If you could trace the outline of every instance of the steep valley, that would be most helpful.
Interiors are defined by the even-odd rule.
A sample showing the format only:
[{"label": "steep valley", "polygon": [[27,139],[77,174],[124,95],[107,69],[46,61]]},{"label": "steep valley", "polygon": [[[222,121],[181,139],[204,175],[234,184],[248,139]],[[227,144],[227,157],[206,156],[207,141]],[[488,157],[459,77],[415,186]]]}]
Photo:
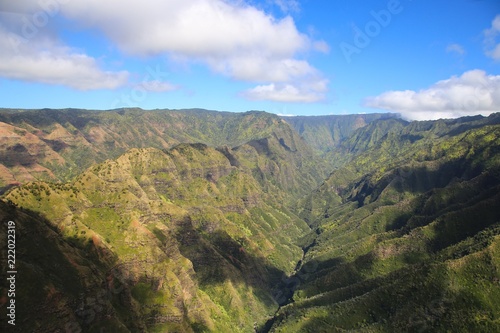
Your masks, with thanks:
[{"label": "steep valley", "polygon": [[[399,129],[393,125],[376,149],[366,150],[344,166],[333,172],[319,188],[302,201],[300,214],[318,234],[304,260],[303,278],[294,284],[294,301],[280,310],[271,332],[309,332],[353,330],[359,332],[496,332],[499,328],[499,268],[500,214],[497,207],[500,200],[500,181],[498,147],[500,134],[496,118],[492,117],[484,125],[485,119],[470,119],[466,126],[462,121],[412,123]],[[420,140],[404,140],[411,134]],[[432,137],[432,142],[425,140],[426,135]]]},{"label": "steep valley", "polygon": [[[4,192],[0,205],[2,227],[12,220],[16,222],[17,286],[17,332],[452,332],[500,332],[500,115],[410,123],[391,115],[338,116],[283,118],[263,112],[231,113],[197,110],[156,110],[125,109],[106,111],[66,110],[0,110],[1,133],[0,156]],[[3,318],[7,300],[6,267],[2,266],[0,301]],[[6,249],[7,228],[0,229],[0,248]],[[2,265],[6,265],[6,252],[2,250]]]}]

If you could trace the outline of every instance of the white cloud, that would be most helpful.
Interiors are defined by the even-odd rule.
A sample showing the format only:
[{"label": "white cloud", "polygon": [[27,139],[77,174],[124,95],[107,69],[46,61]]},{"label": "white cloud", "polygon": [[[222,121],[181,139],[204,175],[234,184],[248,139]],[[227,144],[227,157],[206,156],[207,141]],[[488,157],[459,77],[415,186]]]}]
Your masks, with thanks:
[{"label": "white cloud", "polygon": [[317,51],[327,54],[330,52],[330,48],[328,44],[324,41],[315,41],[313,44],[313,48]]},{"label": "white cloud", "polygon": [[388,91],[378,96],[365,99],[364,106],[392,111],[401,113],[405,118],[413,120],[424,120],[444,118],[455,118],[468,115],[476,115],[480,114],[485,115],[500,111],[500,75],[487,75],[483,70],[471,70],[458,77],[454,76],[449,79],[440,81],[428,88],[418,91],[407,90],[403,91]]},{"label": "white cloud", "polygon": [[167,1],[155,0],[136,1],[132,0],[110,0],[105,2],[94,0],[73,0],[64,7],[67,15],[91,26],[98,27],[117,43],[119,47],[131,53],[143,55],[156,54],[167,52],[197,58],[216,58],[231,55],[243,55],[260,49],[262,55],[273,55],[289,56],[307,44],[307,37],[298,33],[290,16],[279,21],[252,7],[234,4],[219,0],[171,0]]},{"label": "white cloud", "polygon": [[[147,0],[139,2],[134,0],[109,0],[104,3],[98,0],[73,0],[62,8],[67,16],[94,27],[98,27],[123,50],[131,54],[144,55],[170,54],[175,57],[185,58],[206,63],[214,70],[237,79],[253,81],[270,81],[277,77],[279,81],[285,81],[302,73],[309,74],[313,68],[304,61],[296,59],[296,55],[309,49],[326,49],[327,45],[323,42],[319,44],[298,31],[292,18],[288,16],[282,19],[277,19],[254,7],[245,4],[241,1],[203,0],[171,0],[167,1],[155,0]],[[282,5],[291,6],[291,2],[282,1]],[[270,75],[268,68],[274,69]],[[299,62],[301,68],[296,72]],[[295,65],[289,66],[292,61]]]},{"label": "white cloud", "polygon": [[497,44],[488,54],[489,56],[496,60],[500,60],[500,44]]},{"label": "white cloud", "polygon": [[280,59],[271,59],[260,56],[243,56],[229,59],[222,62],[217,59],[208,59],[207,62],[217,71],[225,74],[239,80],[252,81],[261,81],[288,82],[297,78],[301,78],[318,73],[307,61],[286,58]]},{"label": "white cloud", "polygon": [[15,1],[3,1],[1,5],[1,12],[20,13],[33,12],[41,9],[40,5],[36,2],[31,0],[19,0]]},{"label": "white cloud", "polygon": [[156,80],[152,80],[150,81],[145,81],[140,84],[139,84],[137,88],[141,88],[147,91],[154,92],[165,92],[169,91],[178,90],[179,88],[178,86],[168,82]]},{"label": "white cloud", "polygon": [[324,99],[324,93],[327,89],[328,80],[318,80],[298,85],[288,84],[276,84],[272,83],[267,85],[260,85],[244,92],[243,96],[248,99],[253,100],[269,100],[279,102],[310,103],[320,101]]},{"label": "white cloud", "polygon": [[125,84],[129,74],[124,71],[117,72],[105,71],[100,69],[96,59],[58,44],[52,40],[42,35],[32,41],[24,40],[19,36],[9,32],[0,26],[0,76],[9,79],[68,86],[80,90],[103,89],[112,89]]},{"label": "white cloud", "polygon": [[274,4],[280,8],[282,12],[286,13],[291,12],[299,12],[300,10],[300,5],[298,1],[296,0],[271,0]]},{"label": "white cloud", "polygon": [[[320,76],[317,70],[302,57],[310,51],[328,52],[330,47],[323,41],[315,41],[298,30],[292,17],[277,18],[249,4],[243,0],[110,0],[20,0],[18,5],[11,5],[10,10],[27,12],[30,7],[30,14],[42,10],[39,3],[46,2],[56,3],[51,12],[60,14],[70,21],[76,22],[80,28],[89,28],[101,31],[115,45],[121,50],[131,55],[140,56],[154,56],[161,55],[187,63],[205,64],[213,71],[237,80],[284,86],[292,86],[312,76]],[[285,12],[297,11],[300,7],[297,0],[271,0]]]},{"label": "white cloud", "polygon": [[500,13],[493,20],[490,28],[484,31],[484,38],[485,52],[487,56],[492,58],[495,60],[500,60],[500,43],[497,39],[497,37],[500,33]]},{"label": "white cloud", "polygon": [[[68,16],[93,26],[97,26],[122,49],[132,54],[145,55],[167,54],[174,58],[206,64],[214,71],[237,80],[273,84],[274,86],[291,87],[310,76],[319,76],[318,71],[305,60],[298,58],[298,55],[312,49],[327,52],[328,46],[325,42],[312,40],[298,31],[292,18],[288,16],[282,19],[277,19],[254,7],[245,4],[241,1],[203,0],[186,1],[182,0],[172,0],[168,1],[150,0],[140,2],[129,0],[122,1],[114,0],[107,1],[105,5],[99,0],[74,0],[65,7]],[[295,1],[280,1],[282,9],[290,10],[297,7]],[[283,99],[286,94],[280,94],[275,90],[273,94],[267,94],[271,100]]]},{"label": "white cloud", "polygon": [[461,55],[465,54],[465,50],[460,44],[452,43],[454,44],[449,44],[446,49],[447,52],[452,53],[454,53],[453,52],[458,54]]}]

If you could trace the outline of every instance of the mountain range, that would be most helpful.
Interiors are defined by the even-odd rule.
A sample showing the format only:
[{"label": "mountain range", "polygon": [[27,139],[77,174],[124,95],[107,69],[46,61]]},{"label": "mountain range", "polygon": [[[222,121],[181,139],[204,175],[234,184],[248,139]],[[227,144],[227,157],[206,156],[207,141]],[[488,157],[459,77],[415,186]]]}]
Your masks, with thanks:
[{"label": "mountain range", "polygon": [[381,114],[281,117],[261,111],[238,113],[201,110],[160,110],[122,109],[103,111],[68,109],[15,110],[0,108],[0,207],[2,260],[0,301],[3,319],[8,301],[7,268],[7,223],[16,222],[16,327],[2,320],[2,331],[31,332],[468,332],[500,332],[500,114],[445,120],[408,122],[393,114]]}]

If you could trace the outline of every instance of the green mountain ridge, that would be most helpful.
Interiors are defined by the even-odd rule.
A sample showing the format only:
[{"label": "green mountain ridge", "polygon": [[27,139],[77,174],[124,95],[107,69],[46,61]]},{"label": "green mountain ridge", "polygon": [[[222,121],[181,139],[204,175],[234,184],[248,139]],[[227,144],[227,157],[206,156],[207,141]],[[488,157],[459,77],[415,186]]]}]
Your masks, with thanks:
[{"label": "green mountain ridge", "polygon": [[[332,173],[325,183],[304,200],[301,214],[319,234],[304,259],[304,263],[317,269],[302,272],[307,278],[294,288],[294,302],[281,310],[271,332],[339,331],[352,330],[363,332],[423,331],[496,332],[500,326],[499,279],[500,255],[498,251],[500,216],[497,206],[500,201],[500,160],[498,156],[500,137],[497,114],[488,118],[408,124],[402,127],[391,126],[375,148],[367,149],[345,165]],[[372,136],[367,135],[364,128],[359,134],[373,142]],[[375,122],[370,125],[376,132],[380,125]],[[463,126],[467,121],[470,129],[466,131]],[[420,138],[405,140],[410,136]]]},{"label": "green mountain ridge", "polygon": [[[60,237],[69,240],[78,250],[90,253],[96,266],[103,265],[105,269],[100,275],[117,267],[127,276],[126,290],[130,291],[130,299],[113,306],[114,311],[130,311],[135,317],[133,324],[124,316],[111,329],[127,328],[132,331],[162,331],[167,330],[198,331],[202,328],[219,332],[253,331],[253,327],[275,312],[278,305],[273,297],[273,287],[282,275],[290,274],[302,255],[302,249],[293,242],[309,230],[308,226],[283,204],[296,196],[291,190],[295,183],[283,182],[288,179],[300,179],[301,189],[318,186],[304,159],[313,157],[305,151],[298,152],[302,144],[296,134],[285,127],[283,131],[277,130],[268,138],[250,142],[232,149],[225,147],[217,149],[201,144],[181,144],[164,151],[153,148],[133,149],[114,160],[109,160],[90,168],[68,184],[33,182],[9,191],[6,199],[25,209],[42,213],[60,233]],[[73,323],[78,329],[91,331],[103,324],[104,318],[87,323],[84,317]],[[114,259],[113,263],[103,262],[101,252]],[[92,291],[85,298],[96,298]]]},{"label": "green mountain ridge", "polygon": [[0,147],[0,187],[6,188],[33,180],[66,181],[77,175],[93,164],[101,162],[109,158],[116,158],[130,149],[154,147],[160,149],[168,149],[180,143],[202,143],[216,147],[226,145],[230,147],[241,145],[251,140],[268,137],[281,122],[277,116],[268,113],[255,111],[243,113],[220,112],[197,109],[189,110],[159,110],[147,111],[139,109],[123,109],[104,111],[95,111],[74,109],[56,110],[49,109],[35,110],[10,110],[2,109],[0,113],[0,134],[3,138]]},{"label": "green mountain ridge", "polygon": [[[25,181],[7,191],[0,203],[1,222],[16,221],[19,238],[18,276],[19,332],[288,332],[497,332],[500,328],[500,182],[500,115],[408,123],[391,115],[371,115],[280,118],[260,111],[238,114],[212,112],[203,110],[169,111],[116,110],[112,111],[56,110],[27,111],[1,110],[0,119],[5,138],[0,153],[3,168]],[[59,168],[48,162],[53,151],[62,158]],[[50,182],[35,172],[43,168],[54,174]],[[59,141],[59,151],[49,150],[47,140]],[[79,129],[69,136],[59,135],[72,126]],[[6,228],[2,228],[0,245],[5,248]],[[6,290],[2,283],[1,300],[6,301]],[[91,145],[79,145],[81,137]],[[16,173],[21,165],[27,173]],[[78,165],[83,155],[88,159]]]},{"label": "green mountain ridge", "polygon": [[354,131],[367,125],[372,122],[377,120],[397,118],[400,116],[396,114],[386,113],[379,114],[375,113],[372,114],[336,115],[314,116],[303,116],[281,117],[288,123],[308,142],[311,147],[324,153],[332,150],[339,146],[342,142],[351,136]]}]

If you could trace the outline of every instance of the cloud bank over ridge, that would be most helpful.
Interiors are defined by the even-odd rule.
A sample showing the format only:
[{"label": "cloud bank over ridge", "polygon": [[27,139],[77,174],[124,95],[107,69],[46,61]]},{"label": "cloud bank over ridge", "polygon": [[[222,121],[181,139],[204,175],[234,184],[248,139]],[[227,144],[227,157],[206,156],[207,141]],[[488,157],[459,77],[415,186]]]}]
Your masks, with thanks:
[{"label": "cloud bank over ridge", "polygon": [[460,76],[454,76],[448,79],[437,82],[428,88],[417,91],[410,90],[398,91],[389,91],[375,97],[367,98],[364,102],[364,106],[375,108],[401,113],[403,117],[413,120],[427,120],[443,118],[454,118],[467,115],[487,115],[500,110],[500,75],[487,75],[483,70],[472,70],[464,73]]}]

